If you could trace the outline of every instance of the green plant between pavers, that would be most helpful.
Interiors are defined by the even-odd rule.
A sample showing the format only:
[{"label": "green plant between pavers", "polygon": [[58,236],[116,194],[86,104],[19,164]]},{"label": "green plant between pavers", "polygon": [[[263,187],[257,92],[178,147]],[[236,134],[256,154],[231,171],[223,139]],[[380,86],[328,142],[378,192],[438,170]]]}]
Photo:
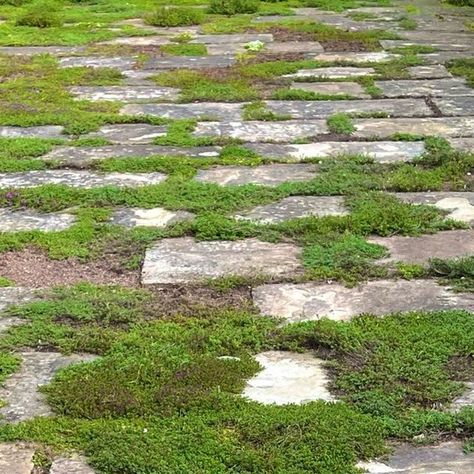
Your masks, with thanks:
[{"label": "green plant between pavers", "polygon": [[171,44],[163,45],[159,48],[163,52],[175,56],[205,56],[208,54],[207,49],[205,45],[200,43],[193,44],[187,43],[178,43],[176,44]]},{"label": "green plant between pavers", "polygon": [[474,58],[466,58],[462,59],[455,59],[448,62],[447,65],[448,70],[454,75],[457,76],[465,77],[467,82],[469,86],[474,88]]},{"label": "green plant between pavers", "polygon": [[226,15],[230,16],[238,14],[250,14],[258,12],[260,2],[257,0],[211,0],[208,8],[208,12],[213,14]]},{"label": "green plant between pavers", "polygon": [[291,115],[285,114],[279,114],[271,111],[263,101],[258,101],[250,103],[244,105],[242,115],[244,120],[274,121],[278,121],[289,120],[292,118]]},{"label": "green plant between pavers", "polygon": [[455,259],[445,260],[437,258],[434,258],[429,261],[429,266],[428,271],[432,276],[439,277],[442,282],[451,286],[457,291],[465,291],[474,292],[474,257],[470,256]]},{"label": "green plant between pavers", "polygon": [[327,125],[331,133],[333,133],[349,135],[353,133],[356,129],[353,123],[351,118],[349,114],[343,113],[336,113],[327,118]]},{"label": "green plant between pavers", "polygon": [[27,6],[25,13],[16,19],[16,26],[31,27],[41,28],[60,27],[63,23],[63,19],[61,13],[61,5],[53,0],[37,0]]},{"label": "green plant between pavers", "polygon": [[398,21],[399,27],[405,30],[413,30],[417,29],[418,24],[417,23],[414,19],[407,16],[404,16]]},{"label": "green plant between pavers", "polygon": [[198,25],[204,21],[204,13],[200,8],[166,6],[164,7],[160,7],[154,11],[145,16],[145,21],[148,25],[163,27],[170,27],[187,26]]},{"label": "green plant between pavers", "polygon": [[0,288],[9,287],[14,286],[15,284],[13,281],[7,278],[0,276]]}]

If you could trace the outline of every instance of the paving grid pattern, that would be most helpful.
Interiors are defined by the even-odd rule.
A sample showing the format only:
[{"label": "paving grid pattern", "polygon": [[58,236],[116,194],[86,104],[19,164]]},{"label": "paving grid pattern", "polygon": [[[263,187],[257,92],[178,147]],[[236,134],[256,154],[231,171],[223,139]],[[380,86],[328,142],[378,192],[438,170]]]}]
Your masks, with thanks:
[{"label": "paving grid pattern", "polygon": [[[181,29],[146,28],[154,35],[117,38],[102,45],[153,47],[171,43],[171,37],[184,31],[193,31],[192,44],[207,45],[207,57],[165,56],[142,61],[130,54],[112,56],[88,55],[86,47],[52,46],[0,47],[0,53],[17,57],[48,53],[57,57],[60,67],[112,68],[124,76],[121,86],[74,86],[68,90],[77,100],[122,102],[121,114],[128,116],[198,120],[192,135],[196,138],[240,139],[248,150],[275,161],[286,161],[253,167],[223,165],[199,170],[194,182],[220,186],[258,185],[275,186],[291,182],[308,182],[318,176],[318,164],[299,163],[309,158],[331,159],[342,154],[366,154],[381,164],[411,161],[425,152],[424,141],[394,141],[394,133],[445,137],[456,148],[474,152],[474,91],[463,78],[453,77],[445,65],[449,60],[473,56],[474,36],[457,16],[442,22],[436,14],[414,15],[419,27],[412,31],[400,30],[398,22],[406,13],[399,8],[371,7],[333,13],[311,8],[295,9],[295,15],[354,32],[382,28],[397,32],[399,39],[381,41],[381,51],[333,51],[318,41],[279,41],[271,34],[204,34],[196,27]],[[0,174],[0,189],[12,190],[52,184],[81,188],[156,186],[168,179],[166,173],[100,173],[89,167],[102,159],[117,158],[132,160],[139,157],[218,158],[223,146],[198,146],[190,148],[156,145],[155,140],[166,135],[168,126],[137,122],[132,124],[106,125],[84,138],[106,140],[108,145],[82,147],[70,146],[71,138],[60,125],[21,127],[0,125],[0,137],[57,139],[64,141],[40,159],[60,163],[65,169]],[[394,311],[460,309],[474,311],[474,298],[470,294],[456,293],[429,280],[404,281],[378,280],[350,289],[337,284],[271,283],[253,287],[253,300],[263,315],[282,317],[289,323],[326,317],[342,322],[367,312],[381,316]],[[325,63],[324,67],[302,70],[282,76],[290,89],[326,96],[336,96],[336,100],[264,100],[264,106],[272,113],[288,116],[288,120],[269,121],[245,120],[245,102],[201,102],[181,103],[181,89],[157,86],[149,77],[161,72],[190,68],[204,70],[233,66],[250,41],[261,41],[269,54],[296,54]],[[253,239],[233,241],[202,242],[186,237],[158,241],[147,250],[142,273],[142,284],[194,283],[209,278],[237,275],[255,277],[264,274],[288,279],[302,273],[301,249],[291,243],[274,244]],[[273,351],[255,355],[263,370],[248,382],[242,396],[261,403],[305,403],[315,400],[338,403],[327,387],[329,382],[324,361],[307,354]],[[92,358],[81,355],[63,356],[53,352],[20,352],[24,368],[10,378],[0,392],[8,404],[1,409],[7,423],[51,414],[37,387],[49,382],[58,368]],[[385,264],[401,261],[424,264],[432,257],[474,256],[474,233],[468,229],[417,237],[374,237],[369,241],[386,246],[390,253],[381,263]],[[389,460],[359,463],[359,467],[370,473],[444,471],[451,468],[462,474],[474,471],[474,456],[463,456],[458,442],[448,442],[436,447],[399,448]],[[313,216],[336,218],[350,214],[343,196],[293,196],[232,214],[234,218],[268,225]],[[41,213],[24,210],[0,209],[0,232],[63,232],[75,224],[75,213]],[[432,205],[472,227],[474,223],[474,192],[419,192],[394,194],[403,202]],[[192,212],[155,206],[149,209],[118,207],[112,210],[110,222],[123,227],[164,227],[196,218]],[[398,58],[395,48],[433,46],[436,52],[419,54],[425,64],[408,68],[408,77],[396,80],[378,79],[375,64]],[[14,474],[29,474],[33,468],[34,447],[0,442],[0,468]],[[94,474],[82,456],[54,459],[49,474]],[[353,114],[355,130],[350,139],[331,135],[326,118],[341,112]],[[0,310],[38,298],[37,293],[27,288],[0,288]],[[453,411],[473,403],[473,383],[468,383],[468,391],[453,402]],[[373,78],[381,96],[372,98],[358,78]],[[5,316],[0,322],[0,333],[25,321]],[[253,22],[281,22],[281,16],[257,16]],[[375,19],[357,21],[350,13],[375,14]],[[133,19],[122,23],[144,28],[142,21]]]}]

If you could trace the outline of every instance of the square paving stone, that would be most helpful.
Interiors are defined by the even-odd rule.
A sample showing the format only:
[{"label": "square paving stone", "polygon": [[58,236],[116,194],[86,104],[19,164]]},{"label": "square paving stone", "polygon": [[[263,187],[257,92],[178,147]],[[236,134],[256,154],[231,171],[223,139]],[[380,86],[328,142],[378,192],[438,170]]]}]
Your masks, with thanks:
[{"label": "square paving stone", "polygon": [[43,138],[47,139],[56,138],[66,138],[63,134],[64,127],[60,126],[40,126],[26,127],[4,126],[0,126],[0,137],[11,138]]},{"label": "square paving stone", "polygon": [[179,89],[167,87],[131,86],[102,86],[98,87],[88,86],[77,86],[69,89],[71,94],[82,100],[101,101],[121,101],[126,102],[131,101],[170,100],[174,100],[178,99],[180,93]]},{"label": "square paving stone", "polygon": [[268,315],[285,318],[288,323],[303,321],[317,320],[326,317],[332,320],[340,321],[348,320],[360,314],[371,314],[379,316],[397,312],[420,311],[433,311],[463,309],[470,311],[474,311],[474,295],[467,293],[454,293],[448,287],[439,285],[433,280],[379,280],[367,282],[351,289],[339,284],[327,284],[319,285],[315,283],[289,284],[270,284],[257,287],[253,289],[253,301],[263,315]]},{"label": "square paving stone", "polygon": [[211,56],[198,56],[194,57],[190,56],[160,57],[151,59],[144,64],[143,69],[146,70],[165,70],[186,68],[197,69],[228,67],[235,63],[235,58],[230,55],[215,55]]},{"label": "square paving stone", "polygon": [[408,70],[410,77],[414,79],[435,79],[448,78],[452,77],[451,73],[442,65],[438,64],[422,66],[417,66],[409,67]]},{"label": "square paving stone", "polygon": [[183,211],[172,211],[162,208],[143,209],[137,208],[123,208],[115,211],[112,215],[111,222],[115,224],[122,225],[128,227],[135,227],[139,226],[148,227],[165,227],[170,224],[194,218],[194,214]]},{"label": "square paving stone", "polygon": [[99,131],[90,133],[85,136],[88,138],[102,138],[106,139],[112,143],[123,144],[143,144],[152,143],[155,138],[166,135],[167,131],[167,126],[158,126],[146,124],[118,124],[116,125],[109,125],[101,127]]},{"label": "square paving stone", "polygon": [[209,183],[213,183],[221,185],[238,185],[253,184],[269,186],[275,186],[287,182],[300,182],[309,181],[315,178],[317,169],[315,165],[309,164],[270,164],[266,165],[252,167],[242,166],[218,166],[207,169],[198,170],[198,172],[195,179],[200,182]]},{"label": "square paving stone", "polygon": [[65,57],[59,59],[59,66],[67,68],[70,67],[80,67],[103,68],[111,68],[123,71],[133,69],[136,63],[136,59],[131,57],[101,57],[97,56],[81,57]]},{"label": "square paving stone", "polygon": [[265,122],[261,121],[227,122],[198,122],[193,134],[195,137],[221,137],[238,139],[249,142],[289,142],[299,138],[304,138],[329,132],[325,120],[289,120],[284,121]]},{"label": "square paving stone", "polygon": [[191,238],[178,238],[174,239],[164,239],[156,244],[146,252],[142,273],[142,284],[169,284],[198,282],[211,278],[216,278],[235,275],[246,277],[255,277],[261,275],[266,275],[272,277],[294,274],[302,270],[300,259],[301,250],[293,244],[272,244],[252,239],[236,241],[210,241],[198,242]]},{"label": "square paving stone", "polygon": [[463,96],[474,95],[474,90],[467,86],[464,80],[452,78],[453,79],[413,80],[409,79],[405,80],[375,81],[376,87],[380,88],[384,96],[393,98],[396,97],[402,97],[437,96]]},{"label": "square paving stone", "polygon": [[443,115],[452,116],[474,116],[474,96],[462,96],[458,97],[454,97],[434,98],[433,101],[434,103],[439,109]]},{"label": "square paving stone", "polygon": [[303,90],[305,91],[312,92],[323,95],[337,95],[350,96],[362,98],[370,98],[370,95],[366,93],[364,88],[360,84],[353,82],[311,82],[307,83],[301,82],[295,82],[291,84],[291,89]]},{"label": "square paving stone", "polygon": [[338,78],[355,77],[359,77],[376,74],[374,68],[352,67],[324,67],[312,69],[301,69],[295,73],[283,75],[282,77],[295,78],[307,78],[311,77],[320,78],[329,78],[333,79]]},{"label": "square paving stone", "polygon": [[403,236],[381,237],[370,237],[369,242],[387,247],[390,256],[379,261],[380,263],[399,262],[422,264],[427,264],[431,258],[449,259],[474,255],[474,230],[452,230],[439,232],[435,234],[424,235],[416,237]]},{"label": "square paving stone", "polygon": [[66,213],[46,214],[42,214],[30,211],[12,211],[8,209],[0,209],[0,232],[13,232],[34,230],[45,231],[61,231],[70,227],[76,221],[75,216]]}]

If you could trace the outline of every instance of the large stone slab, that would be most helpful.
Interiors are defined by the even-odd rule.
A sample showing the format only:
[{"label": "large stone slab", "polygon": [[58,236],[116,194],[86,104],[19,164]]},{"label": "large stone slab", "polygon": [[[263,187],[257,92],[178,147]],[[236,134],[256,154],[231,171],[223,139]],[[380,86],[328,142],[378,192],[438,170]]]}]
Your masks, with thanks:
[{"label": "large stone slab", "polygon": [[369,474],[383,474],[387,473],[408,474],[471,474],[474,470],[474,453],[465,454],[462,446],[462,442],[454,441],[448,441],[435,446],[415,446],[407,444],[399,445],[387,461],[359,462],[357,466]]},{"label": "large stone slab", "polygon": [[375,62],[373,63],[385,62],[400,58],[400,55],[382,51],[384,52],[351,52],[329,53],[319,53],[311,56],[311,59],[324,62],[335,62],[355,64],[368,63]]},{"label": "large stone slab", "polygon": [[81,100],[102,101],[120,101],[127,102],[153,100],[174,100],[178,99],[180,91],[179,89],[167,87],[133,86],[77,86],[69,89],[69,92]]},{"label": "large stone slab", "polygon": [[471,51],[474,47],[474,42],[472,41],[465,40],[458,42],[451,42],[439,41],[436,39],[432,39],[428,45],[425,41],[417,40],[419,41],[411,40],[381,40],[380,43],[383,47],[383,48],[388,49],[401,47],[422,46],[424,45],[431,46],[437,50],[442,51]]},{"label": "large stone slab", "polygon": [[378,261],[381,263],[397,262],[400,261],[409,263],[424,264],[428,263],[429,259],[434,258],[449,259],[474,255],[474,230],[451,230],[429,235],[424,235],[417,237],[398,236],[386,237],[370,237],[369,242],[382,245],[388,249],[390,254],[388,257]]},{"label": "large stone slab", "polygon": [[225,122],[198,122],[193,134],[198,137],[225,137],[238,139],[249,142],[289,142],[299,138],[304,138],[328,132],[327,124],[325,120],[307,120],[303,121],[293,120],[277,121],[271,122],[255,121],[235,122],[237,121]]},{"label": "large stone slab", "polygon": [[313,77],[318,78],[328,78],[333,79],[351,77],[361,77],[375,74],[375,70],[373,68],[355,67],[339,67],[333,66],[335,67],[324,67],[312,69],[301,69],[295,73],[283,75],[282,77],[295,78],[309,78]]},{"label": "large stone slab", "polygon": [[50,469],[49,474],[94,474],[94,472],[90,466],[89,466],[84,458],[78,456],[74,458],[59,458],[54,460],[52,464]]},{"label": "large stone slab", "polygon": [[454,116],[474,116],[474,96],[461,96],[457,97],[453,97],[435,98],[433,100],[435,104],[439,109],[443,115]]},{"label": "large stone slab", "polygon": [[121,109],[121,113],[127,115],[149,115],[173,119],[200,118],[209,117],[218,120],[240,120],[242,111],[243,103],[222,103],[204,102],[202,103],[170,104],[128,104]]},{"label": "large stone slab", "polygon": [[23,188],[34,187],[53,184],[56,185],[64,185],[81,188],[88,188],[106,186],[131,187],[151,185],[158,184],[166,179],[166,175],[157,172],[153,173],[142,173],[138,174],[128,173],[109,173],[105,174],[79,170],[45,170],[43,171],[33,171],[16,173],[0,174],[0,189],[9,188]]},{"label": "large stone slab", "polygon": [[138,208],[125,208],[114,211],[111,219],[112,223],[122,225],[128,227],[144,226],[145,227],[165,227],[170,224],[194,218],[194,215],[188,212],[182,211],[170,211],[163,208],[142,209]]},{"label": "large stone slab", "polygon": [[291,219],[302,218],[312,216],[322,217],[327,216],[340,216],[348,213],[344,205],[344,198],[341,196],[291,196],[274,203],[257,207],[249,211],[241,213],[234,217],[246,220],[257,221],[260,223],[279,223]]},{"label": "large stone slab", "polygon": [[31,351],[19,353],[22,359],[22,364],[20,369],[6,380],[0,390],[0,399],[4,400],[7,404],[0,408],[0,414],[6,422],[18,422],[27,420],[37,416],[47,416],[51,414],[51,411],[45,400],[45,396],[38,391],[38,387],[48,384],[53,378],[57,371],[71,364],[89,361],[93,360],[96,356],[84,354],[75,354],[66,356],[53,352],[36,352]]},{"label": "large stone slab", "polygon": [[451,292],[448,287],[438,285],[434,280],[378,280],[368,282],[355,288],[348,288],[339,284],[327,284],[319,285],[315,283],[291,284],[270,284],[257,287],[253,289],[253,301],[262,314],[285,318],[289,322],[318,320],[324,317],[339,321],[349,320],[358,315],[367,313],[379,316],[397,312],[450,310],[457,309],[474,310],[474,295],[468,293],[464,294]]},{"label": "large stone slab", "polygon": [[[277,113],[290,115],[295,119],[309,119],[326,118],[336,113],[360,114],[383,113],[390,117],[420,117],[424,116],[428,117],[434,114],[423,99],[416,98],[410,99],[352,100],[332,100],[310,101],[289,101],[269,100],[265,102],[269,109]],[[322,83],[310,83],[316,85],[323,84],[329,84],[324,82]],[[339,82],[336,84],[349,84],[344,82]],[[295,83],[297,87],[301,83]]]},{"label": "large stone slab", "polygon": [[329,380],[327,372],[324,367],[324,361],[316,358],[309,354],[279,351],[269,351],[255,355],[256,359],[264,369],[247,382],[243,395],[251,400],[266,404],[282,405],[287,404],[299,404],[316,400],[333,401],[334,399],[327,387]]},{"label": "large stone slab", "polygon": [[68,46],[4,46],[0,48],[0,54],[12,56],[28,56],[48,54],[56,56],[69,55],[75,54],[80,52],[84,50],[84,47]]},{"label": "large stone slab", "polygon": [[449,78],[453,76],[451,74],[443,65],[437,64],[434,65],[418,66],[409,67],[408,70],[410,77],[414,79],[436,79]]},{"label": "large stone slab", "polygon": [[111,57],[89,56],[82,57],[78,56],[73,56],[71,57],[64,57],[59,59],[59,66],[67,68],[72,67],[108,68],[117,69],[121,71],[132,70],[136,63],[136,59],[131,57]]},{"label": "large stone slab", "polygon": [[301,82],[295,82],[291,84],[291,89],[303,90],[308,92],[312,92],[316,94],[338,96],[336,95],[345,96],[349,96],[363,98],[370,98],[370,95],[366,93],[364,88],[359,84],[355,82],[307,82],[309,83]]},{"label": "large stone slab", "polygon": [[118,124],[114,125],[109,125],[102,127],[99,131],[90,133],[85,137],[92,138],[104,138],[112,143],[125,144],[145,144],[152,143],[155,138],[166,135],[167,130],[167,126],[158,126],[146,124]]},{"label": "large stone slab", "polygon": [[0,287],[0,312],[5,311],[8,307],[25,303],[32,301],[37,298],[37,293],[33,290],[28,288],[16,287]]},{"label": "large stone slab", "polygon": [[213,55],[211,56],[184,56],[162,57],[152,58],[143,65],[143,70],[166,70],[186,68],[195,69],[215,68],[224,67],[229,67],[235,63],[235,58],[230,55]]},{"label": "large stone slab", "polygon": [[255,277],[261,275],[266,275],[272,277],[294,274],[302,270],[299,257],[301,252],[299,248],[291,244],[272,244],[252,239],[248,239],[237,241],[210,241],[198,242],[191,238],[178,238],[174,239],[164,239],[156,244],[146,252],[142,273],[142,284],[168,284],[197,282],[208,279],[236,275],[247,277]]},{"label": "large stone slab", "polygon": [[300,53],[319,53],[324,51],[323,47],[319,42],[313,41],[289,41],[287,42],[276,42],[268,43],[265,47],[264,51],[267,53],[277,54]]},{"label": "large stone slab", "polygon": [[390,98],[399,97],[441,96],[466,96],[470,95],[474,96],[474,90],[467,86],[464,80],[453,78],[448,79],[422,79],[414,80],[410,79],[402,80],[380,81],[375,81],[375,85],[381,89],[383,95]]},{"label": "large stone slab", "polygon": [[46,126],[24,127],[4,126],[0,126],[0,137],[11,138],[39,138],[52,139],[59,138],[64,139],[65,137],[63,134],[64,127],[60,126]]},{"label": "large stone slab", "polygon": [[33,457],[35,453],[35,449],[26,445],[17,443],[0,443],[0,472],[6,474],[31,474],[34,468]]},{"label": "large stone slab", "polygon": [[364,138],[388,138],[397,133],[403,133],[426,136],[457,137],[474,137],[474,116],[470,117],[444,117],[428,118],[382,119],[355,119],[354,122],[356,129],[352,136]]},{"label": "large stone slab", "polygon": [[228,185],[238,185],[253,184],[269,186],[275,186],[287,182],[296,182],[309,181],[315,178],[316,169],[315,165],[309,164],[270,164],[266,165],[253,167],[239,166],[217,166],[209,169],[199,170],[196,176],[196,180],[200,182],[218,184],[223,186]]},{"label": "large stone slab", "polygon": [[410,161],[422,154],[425,150],[423,141],[405,142],[401,141],[355,142],[324,142],[292,145],[257,143],[251,143],[244,146],[265,157],[272,158],[291,158],[297,161],[303,160],[309,158],[320,158],[333,157],[345,155],[367,155],[371,157],[376,161],[382,163],[392,163]]},{"label": "large stone slab", "polygon": [[53,231],[61,231],[70,227],[75,221],[75,216],[66,213],[46,214],[42,214],[30,211],[13,211],[6,209],[0,209],[0,232],[13,232],[35,230],[50,232]]}]

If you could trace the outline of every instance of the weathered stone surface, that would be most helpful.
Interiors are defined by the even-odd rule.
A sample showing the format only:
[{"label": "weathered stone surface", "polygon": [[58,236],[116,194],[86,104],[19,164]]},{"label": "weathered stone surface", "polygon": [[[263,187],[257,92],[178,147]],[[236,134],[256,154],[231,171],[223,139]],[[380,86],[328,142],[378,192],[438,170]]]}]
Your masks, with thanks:
[{"label": "weathered stone surface", "polygon": [[375,137],[384,138],[388,138],[396,133],[405,133],[417,135],[451,137],[474,137],[474,117],[437,117],[435,118],[426,118],[412,119],[408,118],[402,119],[355,119],[354,123],[357,130],[352,134],[357,137],[370,138]]},{"label": "weathered stone surface", "polygon": [[325,142],[291,145],[256,143],[247,144],[246,147],[256,152],[265,157],[274,158],[292,158],[296,161],[303,160],[307,158],[323,158],[333,156],[348,155],[357,155],[361,154],[371,156],[375,160],[381,163],[388,163],[410,161],[424,152],[424,143],[421,141],[416,142],[390,141],[366,142]]},{"label": "weathered stone surface", "polygon": [[409,75],[414,79],[437,79],[448,78],[452,77],[448,70],[444,66],[439,64],[434,65],[408,67]]},{"label": "weathered stone surface", "polygon": [[269,351],[255,355],[256,360],[263,366],[263,370],[249,380],[243,393],[246,398],[265,404],[275,404],[279,405],[290,404],[299,404],[315,400],[334,401],[333,397],[327,389],[329,379],[322,360],[314,357],[310,354],[304,354],[280,351]]},{"label": "weathered stone surface", "polygon": [[266,45],[264,51],[268,53],[276,54],[295,53],[318,53],[324,51],[322,46],[319,42],[313,41],[289,41],[287,42],[276,42],[270,43]]},{"label": "weathered stone surface", "polygon": [[151,115],[166,118],[176,119],[189,118],[211,117],[218,120],[240,120],[242,111],[243,103],[225,103],[203,102],[201,103],[171,104],[130,104],[126,105],[121,109],[121,113],[127,115]]},{"label": "weathered stone surface", "polygon": [[68,163],[85,163],[91,161],[110,158],[125,158],[157,156],[181,156],[190,158],[213,157],[218,157],[220,152],[220,147],[200,147],[184,148],[167,146],[147,145],[111,145],[100,147],[58,147],[42,157],[45,160],[55,160]]},{"label": "weathered stone surface", "polygon": [[348,288],[339,284],[329,284],[319,285],[314,283],[292,284],[271,284],[259,286],[253,290],[253,299],[262,314],[285,318],[289,322],[316,320],[326,317],[333,320],[348,320],[358,315],[366,313],[380,316],[391,313],[413,311],[430,311],[460,309],[474,311],[474,295],[468,293],[464,294],[451,292],[448,287],[439,285],[433,280],[380,280],[370,281],[355,288]]},{"label": "weathered stone surface", "polygon": [[37,292],[28,288],[14,287],[0,287],[0,312],[4,310],[13,305],[22,304],[34,300],[37,296]]},{"label": "weathered stone surface", "polygon": [[59,58],[59,65],[62,67],[80,67],[103,68],[111,68],[121,70],[132,70],[136,62],[136,59],[129,57],[102,57],[96,56],[84,57],[74,56],[72,57]]},{"label": "weathered stone surface", "polygon": [[266,122],[260,121],[232,122],[199,122],[195,128],[194,135],[198,137],[224,137],[240,139],[249,142],[289,142],[299,138],[304,138],[328,132],[327,124],[325,120],[307,120],[303,121],[293,120],[282,121]]},{"label": "weathered stone surface", "polygon": [[430,204],[442,210],[449,211],[448,218],[459,220],[467,223],[474,224],[474,192],[431,192],[427,193],[420,192],[416,193],[399,193],[395,194],[397,198],[405,202],[416,204]]},{"label": "weathered stone surface", "polygon": [[112,223],[122,225],[129,227],[143,226],[148,227],[165,227],[169,224],[185,220],[193,219],[194,215],[188,212],[182,211],[171,211],[161,208],[146,209],[132,208],[124,208],[115,211],[112,216]]},{"label": "weathered stone surface", "polygon": [[293,82],[290,89],[297,89],[324,95],[337,95],[350,96],[364,98],[370,98],[370,95],[366,93],[364,89],[360,84],[353,82],[311,82],[307,83],[303,82]]},{"label": "weathered stone surface", "polygon": [[79,457],[73,458],[59,458],[53,461],[50,470],[49,474],[94,474],[94,472],[90,466],[89,466],[84,458],[77,456]]},{"label": "weathered stone surface", "polygon": [[[474,382],[468,382],[464,384],[466,385],[466,389],[464,393],[460,396],[454,400],[450,407],[451,411],[457,411],[465,407],[474,407]],[[474,468],[474,463],[473,466]]]},{"label": "weathered stone surface", "polygon": [[217,166],[209,169],[199,170],[196,176],[197,181],[222,185],[234,185],[255,184],[269,186],[276,186],[285,182],[293,182],[308,181],[315,178],[316,168],[313,164],[270,164],[266,165],[253,167],[239,166]]},{"label": "weathered stone surface", "polygon": [[121,101],[125,102],[130,101],[157,100],[176,100],[179,96],[180,90],[174,88],[153,86],[155,87],[141,86],[95,86],[77,86],[69,89],[70,93],[74,95],[79,99],[95,101]]},{"label": "weathered stone surface", "polygon": [[0,189],[5,188],[23,188],[40,186],[50,184],[65,185],[73,187],[78,187],[89,188],[103,186],[117,186],[121,187],[150,185],[157,184],[166,179],[166,175],[157,172],[136,174],[130,173],[110,173],[104,174],[78,170],[46,170],[42,171],[33,171],[16,173],[0,174]]},{"label": "weathered stone surface", "polygon": [[69,228],[75,221],[75,217],[70,214],[59,213],[53,214],[42,214],[30,211],[11,211],[7,209],[0,209],[0,232],[12,232],[32,230],[49,231],[60,231]]},{"label": "weathered stone surface", "polygon": [[118,124],[114,125],[109,125],[102,127],[99,131],[90,133],[86,136],[89,138],[104,138],[112,143],[125,144],[143,144],[152,143],[155,138],[166,135],[167,130],[167,126],[158,126],[146,124]]},{"label": "weathered stone surface", "polygon": [[472,52],[468,51],[439,51],[439,52],[424,54],[420,54],[418,58],[422,59],[425,64],[435,64],[444,63],[451,60],[456,59],[467,59],[472,57]]},{"label": "weathered stone surface", "polygon": [[434,98],[433,100],[436,106],[439,108],[443,115],[454,116],[474,116],[474,95],[472,96],[449,97],[439,98]]},{"label": "weathered stone surface", "polygon": [[56,138],[64,138],[66,137],[62,134],[64,129],[62,126],[46,126],[24,127],[4,126],[0,126],[0,137],[11,138],[43,138],[47,139]]},{"label": "weathered stone surface", "polygon": [[0,414],[6,422],[18,422],[30,419],[36,416],[46,416],[52,413],[45,400],[44,395],[38,392],[38,387],[46,384],[51,381],[58,370],[71,364],[89,361],[93,360],[96,356],[84,354],[75,354],[66,356],[53,352],[35,352],[31,351],[21,353],[22,363],[20,370],[8,378],[0,389],[0,399],[5,400],[8,404],[0,409]]},{"label": "weathered stone surface", "polygon": [[42,54],[48,54],[58,56],[75,54],[81,52],[85,47],[67,46],[4,46],[0,48],[0,54],[15,56],[30,56]]},{"label": "weathered stone surface", "polygon": [[420,79],[416,80],[409,79],[405,80],[375,81],[376,86],[381,89],[383,95],[387,97],[402,97],[437,96],[466,96],[470,95],[474,96],[474,90],[467,86],[464,80],[453,78],[449,79],[440,79],[424,80]]},{"label": "weathered stone surface", "polygon": [[474,230],[451,230],[429,235],[424,235],[417,237],[396,236],[388,237],[370,237],[369,242],[382,245],[389,250],[390,256],[379,261],[379,263],[384,263],[401,261],[410,263],[425,264],[432,258],[437,258],[448,259],[474,255]]},{"label": "weathered stone surface", "polygon": [[[434,114],[423,99],[417,98],[407,98],[409,99],[357,100],[345,100],[289,101],[269,100],[265,102],[268,108],[277,113],[290,115],[295,119],[305,119],[326,118],[335,113],[343,112],[350,114],[385,113],[390,117],[419,117],[424,116],[428,117]],[[351,83],[340,82],[336,84],[349,84]],[[329,83],[311,83],[316,85]],[[297,86],[302,83],[295,83]]]},{"label": "weathered stone surface", "polygon": [[318,77],[319,78],[333,78],[358,77],[376,74],[374,68],[352,67],[335,67],[324,67],[313,69],[302,69],[296,72],[297,73],[283,75],[283,77],[296,78]]},{"label": "weathered stone surface", "polygon": [[272,244],[252,239],[236,241],[213,241],[197,242],[191,238],[177,238],[175,239],[165,239],[159,242],[146,252],[142,273],[142,284],[149,284],[186,283],[197,282],[205,279],[236,275],[248,277],[254,277],[259,275],[278,276],[287,275],[300,271],[302,267],[299,259],[300,249],[292,244]]},{"label": "weathered stone surface", "polygon": [[31,474],[34,468],[33,457],[35,453],[35,449],[19,443],[0,443],[0,472],[6,474]]},{"label": "weathered stone surface", "polygon": [[264,43],[273,42],[273,35],[266,33],[261,34],[255,33],[245,33],[243,34],[237,34],[197,35],[190,43],[218,44],[224,44],[241,43],[243,44],[254,41],[260,41]]},{"label": "weathered stone surface", "polygon": [[186,68],[198,69],[222,67],[228,67],[235,63],[235,58],[230,55],[213,55],[211,56],[183,56],[163,57],[153,58],[146,62],[143,67],[144,70],[164,70]]},{"label": "weathered stone surface", "polygon": [[400,55],[396,54],[389,53],[384,51],[385,52],[351,52],[329,53],[319,53],[310,57],[316,61],[333,62],[361,63],[372,62],[386,62],[400,57]]},{"label": "weathered stone surface", "polygon": [[276,223],[291,219],[300,218],[311,216],[317,216],[344,215],[348,213],[344,205],[344,198],[341,196],[290,196],[278,202],[256,207],[253,210],[236,215],[236,218],[247,220],[257,221],[260,223]]},{"label": "weathered stone surface", "polygon": [[464,454],[461,442],[451,441],[434,446],[415,446],[407,444],[399,445],[390,457],[388,461],[370,462],[362,462],[358,463],[358,467],[365,470],[366,473],[375,474],[395,473],[400,474],[471,474],[474,470],[474,453]]}]

